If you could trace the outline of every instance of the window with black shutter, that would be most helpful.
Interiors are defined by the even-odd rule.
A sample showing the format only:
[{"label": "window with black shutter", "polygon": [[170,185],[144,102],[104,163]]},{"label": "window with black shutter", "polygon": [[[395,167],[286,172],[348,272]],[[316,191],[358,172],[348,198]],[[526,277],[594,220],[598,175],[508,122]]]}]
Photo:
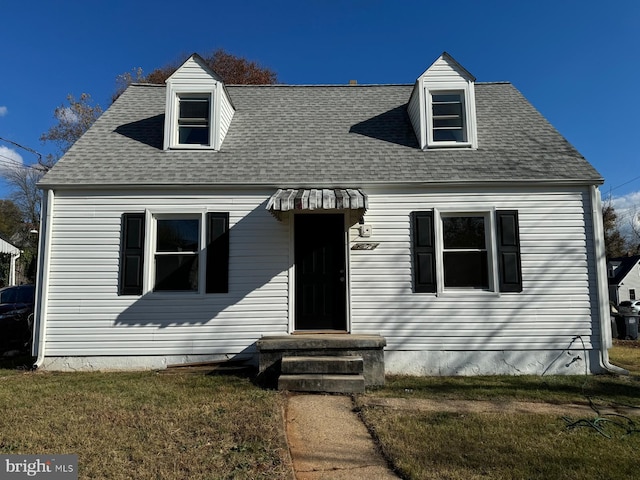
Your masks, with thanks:
[{"label": "window with black shutter", "polygon": [[[446,212],[436,216],[433,211],[411,212],[414,291],[432,293],[442,290],[480,290],[506,292],[519,292],[523,291],[521,265],[518,214],[517,210],[497,210],[495,216],[495,222],[490,212]],[[491,231],[496,236],[495,251],[492,250]],[[497,259],[497,272],[492,273],[495,269],[490,266]],[[440,234],[436,243],[435,225]]]}]

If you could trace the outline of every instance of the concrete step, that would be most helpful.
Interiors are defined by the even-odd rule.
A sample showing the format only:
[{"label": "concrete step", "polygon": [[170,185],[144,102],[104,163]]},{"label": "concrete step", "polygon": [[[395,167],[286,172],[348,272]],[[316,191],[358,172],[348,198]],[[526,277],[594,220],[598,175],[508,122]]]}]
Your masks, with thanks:
[{"label": "concrete step", "polygon": [[365,380],[363,374],[355,375],[308,374],[282,374],[278,380],[278,389],[283,390],[303,392],[351,393],[364,393],[365,389]]},{"label": "concrete step", "polygon": [[282,374],[335,374],[356,375],[364,373],[364,362],[362,357],[354,356],[287,356],[282,358],[281,369]]}]

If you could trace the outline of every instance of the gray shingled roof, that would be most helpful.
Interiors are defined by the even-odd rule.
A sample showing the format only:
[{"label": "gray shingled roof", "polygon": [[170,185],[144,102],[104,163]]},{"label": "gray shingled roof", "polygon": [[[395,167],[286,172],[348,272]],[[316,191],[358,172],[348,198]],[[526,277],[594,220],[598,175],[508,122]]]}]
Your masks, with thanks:
[{"label": "gray shingled roof", "polygon": [[330,187],[354,187],[377,183],[431,182],[436,183],[549,181],[597,184],[603,182],[600,174],[508,83],[480,83],[476,86],[478,149],[421,150],[405,110],[413,85],[349,86],[228,86],[227,90],[237,110],[220,151],[162,150],[165,95],[165,86],[132,85],[96,122],[41,181],[42,186],[102,185],[221,185],[246,184],[285,187],[321,186]]}]

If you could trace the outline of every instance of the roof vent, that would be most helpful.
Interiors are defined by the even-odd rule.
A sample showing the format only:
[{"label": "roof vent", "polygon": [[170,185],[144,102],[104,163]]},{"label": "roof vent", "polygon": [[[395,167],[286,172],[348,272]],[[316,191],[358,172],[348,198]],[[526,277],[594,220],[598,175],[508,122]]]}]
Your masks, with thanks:
[{"label": "roof vent", "polygon": [[357,85],[357,80],[353,79],[351,80],[349,80],[349,85]]}]

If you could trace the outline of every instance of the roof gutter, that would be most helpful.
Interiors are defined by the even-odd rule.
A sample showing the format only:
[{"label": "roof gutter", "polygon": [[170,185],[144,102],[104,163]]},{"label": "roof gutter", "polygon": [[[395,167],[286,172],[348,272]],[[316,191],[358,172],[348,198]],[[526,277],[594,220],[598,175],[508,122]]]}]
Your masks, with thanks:
[{"label": "roof gutter", "polygon": [[54,190],[48,189],[44,198],[41,213],[38,264],[38,275],[36,287],[35,322],[33,349],[32,354],[37,357],[32,369],[36,369],[41,366],[45,358],[46,332],[46,324],[48,309],[49,283],[49,274],[50,268],[52,228],[54,200]]},{"label": "roof gutter", "polygon": [[609,362],[608,349],[613,346],[612,338],[607,276],[606,258],[604,242],[604,228],[603,223],[601,197],[599,189],[594,186],[590,186],[590,197],[593,231],[596,274],[597,279],[596,284],[596,291],[598,311],[598,315],[600,319],[600,347],[599,351],[600,361],[600,366],[609,373],[627,375],[630,373],[626,370],[614,365]]}]

